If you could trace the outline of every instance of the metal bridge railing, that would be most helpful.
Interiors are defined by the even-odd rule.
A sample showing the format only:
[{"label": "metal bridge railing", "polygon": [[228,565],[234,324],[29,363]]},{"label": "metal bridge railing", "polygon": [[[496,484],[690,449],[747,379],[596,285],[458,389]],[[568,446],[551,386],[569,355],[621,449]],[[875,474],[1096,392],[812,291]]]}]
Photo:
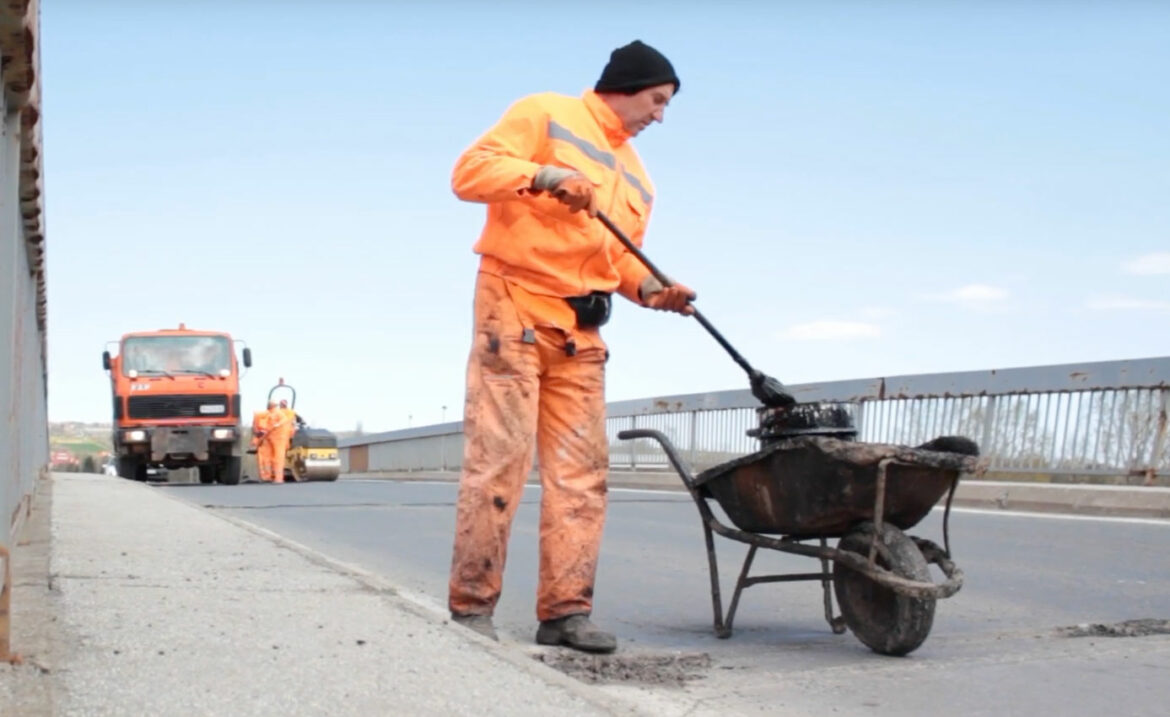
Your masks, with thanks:
[{"label": "metal bridge railing", "polygon": [[[1170,357],[1148,359],[852,380],[787,386],[800,402],[821,401],[845,404],[852,413],[860,441],[916,445],[941,435],[963,435],[977,441],[993,473],[1095,476],[1128,476],[1150,481],[1170,474],[1170,450],[1167,446],[1167,402],[1170,391]],[[630,470],[667,468],[666,457],[655,442],[617,440],[617,432],[630,428],[654,428],[666,434],[698,470],[759,449],[759,442],[746,433],[758,424],[757,403],[748,389],[623,401],[606,406],[611,467]],[[462,454],[461,424],[457,422],[348,439],[342,442],[346,471],[458,470]]]}]

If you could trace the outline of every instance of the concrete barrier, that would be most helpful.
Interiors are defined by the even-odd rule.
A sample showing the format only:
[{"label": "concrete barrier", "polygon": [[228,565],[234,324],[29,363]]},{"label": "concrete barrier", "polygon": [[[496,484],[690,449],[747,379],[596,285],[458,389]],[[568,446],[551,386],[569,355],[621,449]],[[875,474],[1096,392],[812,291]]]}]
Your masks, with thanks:
[{"label": "concrete barrier", "polygon": [[0,626],[0,660],[10,659],[10,607],[12,591],[12,565],[16,538],[30,511],[30,498],[37,477],[47,475],[48,445],[46,394],[46,313],[41,188],[39,25],[39,0],[23,3],[0,3],[0,51],[5,59],[0,74],[0,122],[0,257],[0,358],[0,412],[6,423],[0,431]]}]

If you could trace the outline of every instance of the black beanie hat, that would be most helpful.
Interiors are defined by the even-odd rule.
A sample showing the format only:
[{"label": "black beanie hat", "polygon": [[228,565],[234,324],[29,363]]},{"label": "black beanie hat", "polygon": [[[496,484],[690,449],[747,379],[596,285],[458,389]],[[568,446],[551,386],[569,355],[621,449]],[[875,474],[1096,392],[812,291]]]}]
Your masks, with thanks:
[{"label": "black beanie hat", "polygon": [[629,44],[614,50],[611,54],[610,58],[594,88],[598,92],[609,92],[625,94],[633,94],[646,88],[673,82],[676,94],[680,87],[680,82],[669,60],[655,49],[636,39]]}]

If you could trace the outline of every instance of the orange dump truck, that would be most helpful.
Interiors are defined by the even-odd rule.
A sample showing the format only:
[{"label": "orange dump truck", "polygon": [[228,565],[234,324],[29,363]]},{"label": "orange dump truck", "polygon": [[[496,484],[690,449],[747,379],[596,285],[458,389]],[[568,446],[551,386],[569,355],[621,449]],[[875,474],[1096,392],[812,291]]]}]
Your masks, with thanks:
[{"label": "orange dump truck", "polygon": [[[110,377],[113,396],[113,451],[120,477],[146,481],[149,469],[197,468],[201,483],[238,484],[241,476],[241,433],[240,368],[233,339],[224,332],[190,330],[180,323],[179,328],[127,333],[118,341],[118,353],[103,352],[103,365]],[[251,367],[251,351],[245,347],[242,353],[243,367]]]}]

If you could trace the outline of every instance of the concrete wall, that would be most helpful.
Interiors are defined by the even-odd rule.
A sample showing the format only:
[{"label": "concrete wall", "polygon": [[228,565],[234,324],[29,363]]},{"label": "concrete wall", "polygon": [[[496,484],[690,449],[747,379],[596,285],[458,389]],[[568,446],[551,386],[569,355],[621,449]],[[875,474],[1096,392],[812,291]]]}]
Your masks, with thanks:
[{"label": "concrete wall", "polygon": [[0,347],[0,405],[3,427],[0,431],[0,559],[3,563],[3,588],[0,594],[0,660],[9,656],[9,612],[12,554],[16,548],[16,536],[29,512],[30,498],[37,478],[47,474],[48,452],[45,276],[42,220],[39,88],[39,5],[36,1],[0,3],[0,46],[4,59],[0,80],[0,115],[3,119],[0,129]]}]

